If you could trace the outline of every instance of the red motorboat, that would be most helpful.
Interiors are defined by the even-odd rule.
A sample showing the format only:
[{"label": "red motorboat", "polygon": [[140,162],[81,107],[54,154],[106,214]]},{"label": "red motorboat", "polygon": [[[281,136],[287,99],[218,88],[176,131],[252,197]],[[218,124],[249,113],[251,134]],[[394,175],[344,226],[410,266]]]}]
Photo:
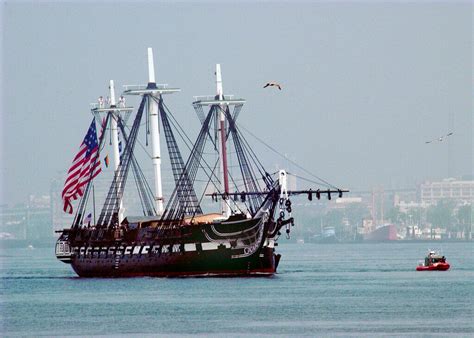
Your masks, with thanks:
[{"label": "red motorboat", "polygon": [[445,271],[449,269],[450,265],[446,260],[445,256],[442,256],[438,254],[434,251],[430,251],[425,260],[424,262],[420,262],[416,269],[418,271],[435,271],[433,270]]}]

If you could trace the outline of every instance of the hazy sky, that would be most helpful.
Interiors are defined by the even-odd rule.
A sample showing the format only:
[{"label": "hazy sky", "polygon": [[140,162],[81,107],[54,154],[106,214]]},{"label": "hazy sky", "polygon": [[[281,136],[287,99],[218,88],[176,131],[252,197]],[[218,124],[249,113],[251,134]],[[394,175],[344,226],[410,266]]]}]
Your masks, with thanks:
[{"label": "hazy sky", "polygon": [[[446,2],[378,3],[372,2],[238,3],[186,2],[182,3],[42,2],[7,2],[1,4],[2,63],[1,82],[0,204],[25,201],[29,194],[48,194],[51,178],[67,170],[90,122],[89,104],[100,95],[107,95],[108,80],[114,79],[119,90],[125,84],[139,84],[147,82],[146,47],[154,47],[157,82],[179,87],[182,91],[166,98],[166,103],[195,139],[199,124],[192,108],[193,95],[213,94],[215,90],[214,73],[215,63],[222,63],[224,92],[248,99],[238,121],[307,169],[337,185],[357,190],[383,184],[386,188],[412,186],[424,180],[472,174],[473,114],[472,4]],[[263,160],[271,165],[285,162],[259,146]],[[283,85],[283,91],[261,88],[267,80],[277,80]],[[445,134],[450,131],[455,133],[448,141],[425,144],[426,140]]]}]

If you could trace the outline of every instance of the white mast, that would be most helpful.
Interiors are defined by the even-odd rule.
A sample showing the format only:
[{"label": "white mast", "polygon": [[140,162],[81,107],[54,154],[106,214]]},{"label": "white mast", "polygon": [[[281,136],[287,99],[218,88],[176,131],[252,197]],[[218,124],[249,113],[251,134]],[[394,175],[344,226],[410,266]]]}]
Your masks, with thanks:
[{"label": "white mast", "polygon": [[[227,218],[229,217],[231,213],[229,201],[227,200],[229,191],[228,179],[227,164],[226,140],[225,119],[225,115],[224,113],[227,108],[227,104],[220,104],[220,109],[218,110],[219,124],[219,152],[220,172],[221,186],[221,190],[224,195],[222,199],[222,215]],[[217,98],[220,102],[223,100],[223,90],[221,70],[220,64],[216,64],[216,86]]]},{"label": "white mast", "polygon": [[[111,126],[112,140],[112,144],[114,163],[114,170],[117,171],[120,163],[119,143],[118,134],[118,123],[117,123],[119,116],[119,111],[115,110],[112,113]],[[110,80],[109,88],[110,92],[110,108],[116,108],[116,103],[115,94],[114,81]],[[118,211],[119,225],[122,222],[124,213],[123,205],[123,201],[120,199],[119,206],[119,213]]]},{"label": "white mast", "polygon": [[[112,144],[114,159],[114,168],[116,171],[118,167],[120,162],[120,158],[118,142],[118,125],[117,121],[118,117],[118,112],[114,111],[112,117],[111,122]],[[114,81],[110,79],[110,85],[109,85],[111,101],[110,107],[115,108],[116,103],[115,96]]]},{"label": "white mast", "polygon": [[[155,182],[155,198],[156,208],[158,215],[162,214],[164,209],[163,204],[162,184],[161,173],[161,158],[159,129],[158,108],[158,102],[161,97],[161,93],[152,93],[151,97],[148,101],[148,109],[150,117],[152,152],[152,159]],[[148,76],[149,80],[148,87],[156,87],[153,54],[152,48],[148,48]]]},{"label": "white mast", "polygon": [[149,83],[153,83],[156,84],[155,77],[155,73],[153,56],[153,52],[152,48],[149,47],[147,50],[148,54],[148,69]]},{"label": "white mast", "polygon": [[148,48],[148,84],[146,87],[140,86],[125,86],[124,94],[133,95],[150,95],[148,102],[148,106],[152,149],[152,160],[155,183],[155,192],[154,197],[156,210],[158,215],[162,215],[164,208],[162,188],[161,169],[160,133],[159,130],[159,107],[158,102],[161,98],[161,94],[170,94],[181,90],[177,88],[170,88],[166,85],[157,85],[155,82],[155,74],[152,48]]},{"label": "white mast", "polygon": [[220,64],[216,64],[216,92],[219,100],[222,100],[223,98],[223,89],[222,80],[221,69]]}]

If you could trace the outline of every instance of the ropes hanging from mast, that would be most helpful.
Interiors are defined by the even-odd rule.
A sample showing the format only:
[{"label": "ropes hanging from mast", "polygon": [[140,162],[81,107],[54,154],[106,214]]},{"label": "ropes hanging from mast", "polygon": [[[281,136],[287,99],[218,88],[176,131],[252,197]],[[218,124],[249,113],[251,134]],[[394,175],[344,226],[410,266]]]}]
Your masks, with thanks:
[{"label": "ropes hanging from mast", "polygon": [[[163,106],[161,97],[158,102],[159,111],[164,132],[171,164],[176,187],[178,201],[185,215],[196,214],[203,214],[195,192],[193,184],[190,180],[188,173],[186,169],[177,143],[170,125],[167,114]],[[156,98],[152,98],[156,101]]]},{"label": "ropes hanging from mast", "polygon": [[188,159],[183,172],[187,172],[187,178],[183,175],[180,176],[175,188],[173,191],[168,203],[163,214],[162,219],[179,219],[183,217],[188,209],[189,206],[186,200],[185,205],[180,205],[178,193],[179,188],[182,184],[186,184],[187,179],[193,185],[201,159],[204,146],[206,142],[208,129],[212,114],[209,113],[202,126],[200,133]]},{"label": "ropes hanging from mast", "polygon": [[[194,145],[164,103],[160,94],[152,91],[158,89],[154,83],[149,84],[146,89],[129,135],[125,131],[125,126],[120,116],[117,121],[125,142],[125,150],[99,217],[98,225],[106,227],[116,223],[116,215],[123,194],[128,171],[131,165],[136,183],[143,213],[149,216],[156,215],[155,202],[157,196],[153,195],[133,153],[144,109],[146,111],[145,132],[147,145],[151,126],[149,117],[150,101],[154,103],[161,120],[175,183],[175,187],[162,214],[161,220],[180,219],[185,216],[203,214],[200,204],[205,193],[198,199],[194,186],[199,168],[203,170],[208,179],[206,186],[214,185],[217,196],[222,196],[223,203],[232,204],[241,211],[237,196],[240,195],[241,202],[252,216],[256,214],[264,201],[264,194],[274,188],[275,181],[265,169],[261,161],[241,132],[236,122],[245,101],[229,99],[223,96],[221,86],[218,85],[218,95],[205,102],[197,101],[192,104],[202,125]],[[208,138],[211,142],[213,148],[221,153],[221,175],[216,174],[217,163],[211,167],[203,157]],[[244,127],[240,126],[268,148],[315,178],[321,183],[336,189],[334,185],[311,173],[267,144]],[[230,154],[229,161],[236,157],[242,180],[237,182],[225,163],[227,154]],[[173,132],[172,126],[191,151],[188,160],[184,162]],[[231,193],[228,188],[227,177],[229,177],[236,192]],[[227,142],[234,147],[235,152],[226,152]],[[204,114],[203,105],[210,105],[208,113]],[[153,159],[160,159],[159,155],[153,155]],[[162,203],[162,195],[157,195]],[[223,176],[226,183],[221,182]],[[107,114],[107,120],[112,115]],[[102,134],[101,146],[104,138]],[[234,106],[231,112],[230,105]]]},{"label": "ropes hanging from mast", "polygon": [[[132,152],[132,171],[134,175],[137,188],[142,208],[143,214],[149,216],[156,215],[156,210],[154,206],[153,199],[153,194],[149,185],[142,171],[134,154]],[[123,135],[125,143],[128,143],[128,139],[122,120],[118,125]]]},{"label": "ropes hanging from mast", "polygon": [[[98,220],[97,225],[101,227],[109,227],[118,223],[118,214],[120,206],[120,201],[122,198],[128,175],[128,171],[132,162],[134,147],[138,136],[138,132],[146,101],[146,97],[143,97],[132,127],[128,140],[125,145],[124,151],[122,155],[122,160],[119,165],[117,170],[115,171],[114,178],[111,185]],[[118,124],[123,132],[124,130],[121,119],[118,119]]]},{"label": "ropes hanging from mast", "polygon": [[326,185],[326,186],[331,188],[338,189],[339,188],[335,186],[323,179],[310,172],[309,171],[279,152],[271,146],[265,142],[246,128],[244,126],[240,125],[240,127],[269,149],[278,155],[291,163],[311,176],[315,178],[320,182],[316,184],[321,184]]},{"label": "ropes hanging from mast", "polygon": [[[239,134],[236,129],[234,120],[227,109],[225,112],[228,122],[230,131],[232,135],[232,139],[235,147],[237,156],[239,163],[240,168],[244,182],[246,191],[260,191],[260,190],[256,182],[255,175],[251,167],[248,162],[247,157],[242,146]],[[263,201],[261,195],[255,195],[249,197],[249,205],[251,214],[254,215],[256,211]]]}]

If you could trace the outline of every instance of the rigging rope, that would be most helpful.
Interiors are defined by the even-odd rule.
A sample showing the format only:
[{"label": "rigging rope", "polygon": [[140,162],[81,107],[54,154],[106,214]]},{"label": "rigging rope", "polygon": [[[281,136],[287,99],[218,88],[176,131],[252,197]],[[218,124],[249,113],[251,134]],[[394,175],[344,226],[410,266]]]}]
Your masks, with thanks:
[{"label": "rigging rope", "polygon": [[291,163],[311,176],[319,180],[321,182],[317,184],[319,184],[323,183],[324,184],[335,189],[339,188],[335,186],[325,180],[310,172],[298,164],[279,152],[247,129],[244,126],[240,125],[240,127],[260,142],[266,146],[266,147],[274,152]]},{"label": "rigging rope", "polygon": [[317,182],[312,180],[295,174],[288,172],[287,171],[287,175],[293,176],[302,180],[308,182],[316,184],[318,184],[319,186],[320,182]]}]

